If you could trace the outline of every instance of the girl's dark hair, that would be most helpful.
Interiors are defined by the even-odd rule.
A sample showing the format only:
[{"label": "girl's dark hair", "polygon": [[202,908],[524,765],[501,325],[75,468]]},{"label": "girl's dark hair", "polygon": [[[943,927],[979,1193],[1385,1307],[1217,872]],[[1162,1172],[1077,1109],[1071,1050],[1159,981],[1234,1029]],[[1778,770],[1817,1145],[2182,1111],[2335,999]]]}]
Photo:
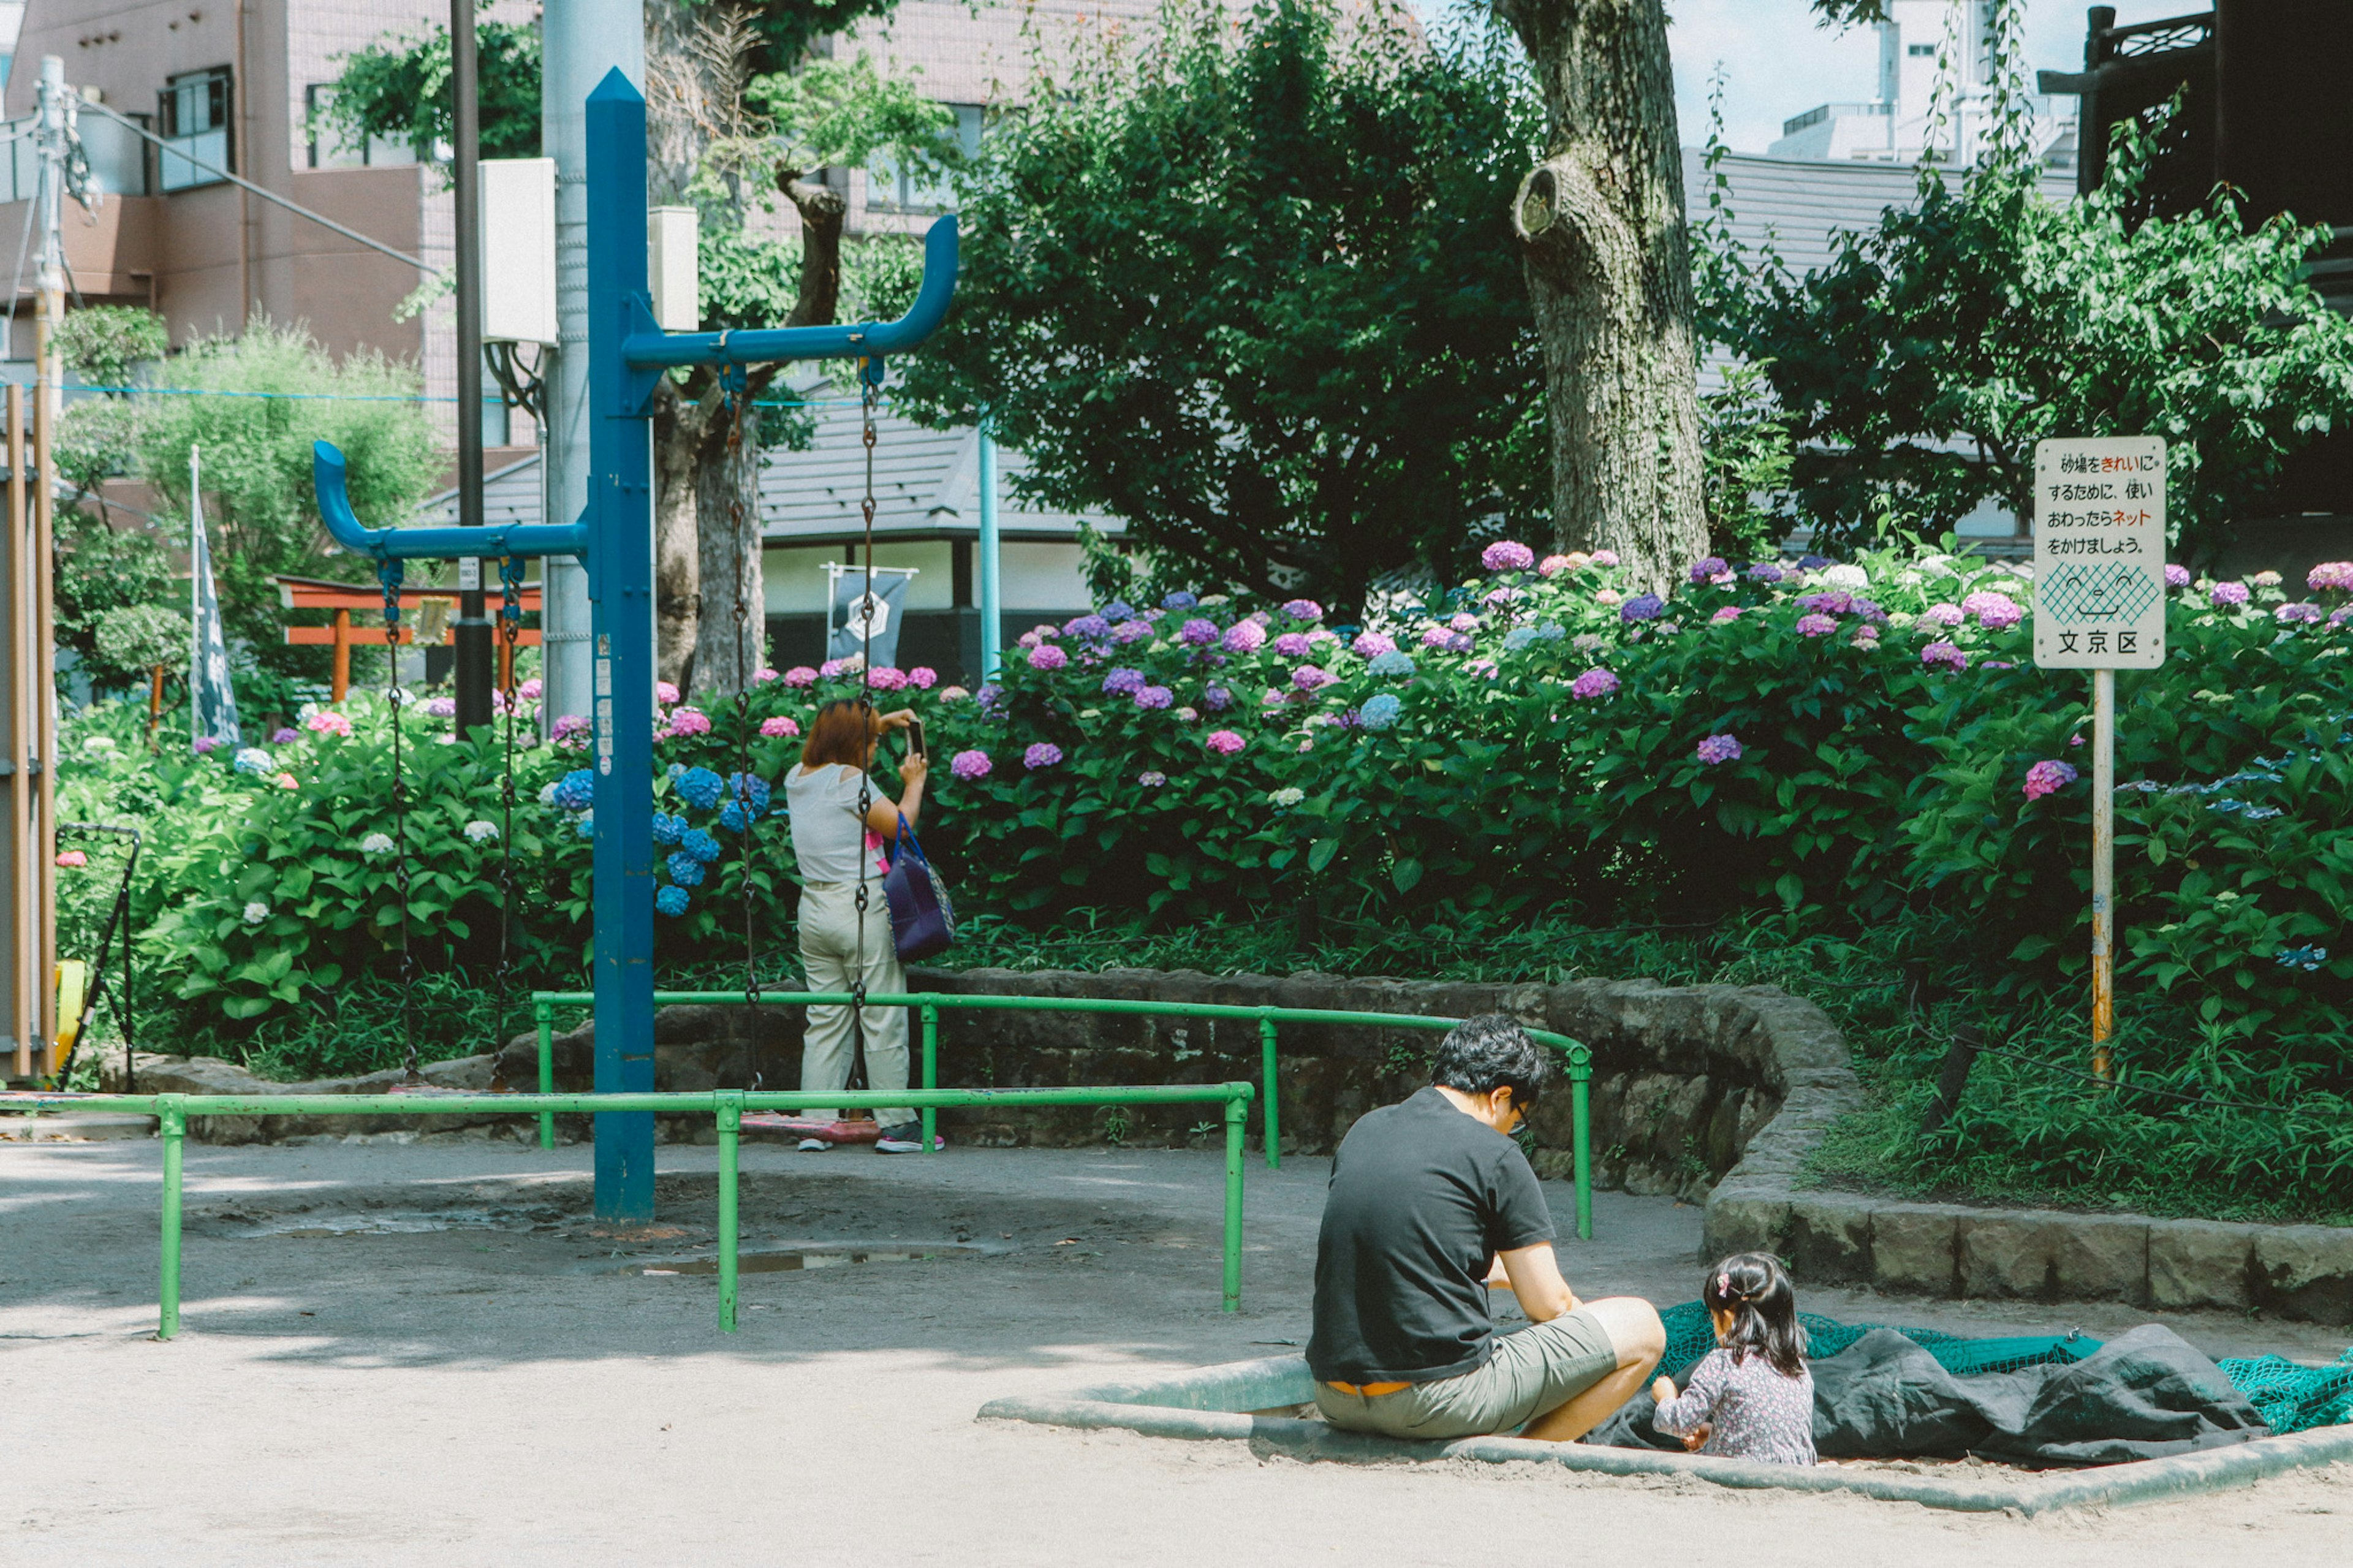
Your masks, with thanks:
[{"label": "girl's dark hair", "polygon": [[1752,1352],[1763,1354],[1774,1370],[1794,1379],[1806,1371],[1807,1336],[1798,1321],[1793,1287],[1780,1261],[1770,1254],[1745,1253],[1725,1258],[1711,1268],[1703,1285],[1702,1300],[1711,1312],[1729,1311],[1734,1321],[1723,1342],[1737,1365]]},{"label": "girl's dark hair", "polygon": [[839,763],[862,771],[867,763],[867,746],[881,728],[870,705],[855,700],[839,700],[826,703],[811,722],[804,742],[800,764],[807,769]]}]

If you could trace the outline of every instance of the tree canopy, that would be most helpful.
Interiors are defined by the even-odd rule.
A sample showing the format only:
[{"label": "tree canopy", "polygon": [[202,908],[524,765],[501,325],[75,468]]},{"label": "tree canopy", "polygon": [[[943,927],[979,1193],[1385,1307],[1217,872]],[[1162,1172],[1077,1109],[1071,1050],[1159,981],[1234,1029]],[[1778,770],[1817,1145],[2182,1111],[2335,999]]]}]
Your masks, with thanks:
[{"label": "tree canopy", "polygon": [[1240,24],[1218,6],[1172,12],[1154,40],[1094,56],[1032,86],[1026,107],[992,125],[963,184],[964,279],[949,326],[903,365],[902,405],[940,424],[988,416],[1031,465],[1022,488],[1040,502],[1123,517],[1134,540],[1218,579],[1356,603],[1378,574],[1405,566],[1452,572],[1503,520],[1543,503],[1540,387],[1526,293],[1506,220],[1513,187],[1541,139],[1540,110],[1486,32],[1423,44],[1393,12],[1366,12],[1342,28],[1323,0],[1271,0]]}]

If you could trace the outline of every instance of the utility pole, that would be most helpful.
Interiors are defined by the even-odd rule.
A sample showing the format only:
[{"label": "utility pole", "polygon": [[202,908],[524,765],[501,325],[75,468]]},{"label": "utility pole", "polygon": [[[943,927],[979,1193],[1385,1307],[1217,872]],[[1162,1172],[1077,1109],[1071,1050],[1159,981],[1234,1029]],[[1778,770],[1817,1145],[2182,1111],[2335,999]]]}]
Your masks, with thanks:
[{"label": "utility pole", "polygon": [[[454,102],[455,289],[456,293],[459,523],[467,528],[483,527],[482,350],[480,208],[479,184],[480,119],[474,0],[450,0],[451,82]],[[492,629],[486,613],[482,559],[463,557],[459,565],[459,615],[454,629],[456,731],[461,737],[485,733],[492,723]]]},{"label": "utility pole", "polygon": [[[609,69],[617,68],[641,89],[645,82],[643,0],[565,0],[544,7],[543,18],[543,150],[556,162],[556,256],[559,342],[545,384],[545,521],[565,525],[579,520],[589,507],[590,439],[588,342],[586,100]],[[550,556],[543,566],[543,725],[551,725],[559,715],[593,715],[589,574],[577,558]]]},{"label": "utility pole", "polygon": [[37,145],[39,165],[36,220],[39,227],[34,431],[35,489],[28,575],[33,588],[30,635],[33,673],[33,736],[37,784],[31,794],[37,910],[18,912],[33,921],[37,935],[38,1037],[47,1056],[47,1072],[58,1071],[55,984],[57,952],[55,773],[57,723],[54,580],[54,436],[61,402],[61,368],[55,338],[64,312],[65,280],[61,218],[71,128],[61,57],[44,56],[38,82]]}]

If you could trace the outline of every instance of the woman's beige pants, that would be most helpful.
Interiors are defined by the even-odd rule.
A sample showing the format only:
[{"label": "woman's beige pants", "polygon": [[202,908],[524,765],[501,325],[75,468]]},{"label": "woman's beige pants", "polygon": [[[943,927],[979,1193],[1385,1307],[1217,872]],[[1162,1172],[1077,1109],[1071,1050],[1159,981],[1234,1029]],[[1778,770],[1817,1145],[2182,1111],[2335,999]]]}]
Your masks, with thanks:
[{"label": "woman's beige pants", "polygon": [[[798,945],[809,991],[849,992],[861,973],[869,994],[904,994],[908,985],[895,952],[887,901],[880,879],[868,883],[869,905],[864,917],[861,948],[855,883],[807,883],[799,907]],[[808,1007],[801,1077],[804,1090],[835,1090],[847,1087],[853,1057],[852,1007],[837,1005]],[[863,1008],[865,1065],[869,1087],[877,1091],[906,1089],[909,1083],[908,1021],[904,1005]],[[884,1129],[914,1121],[916,1112],[908,1107],[884,1107],[872,1112]],[[839,1114],[833,1109],[810,1109],[798,1113],[811,1120],[830,1121]]]}]

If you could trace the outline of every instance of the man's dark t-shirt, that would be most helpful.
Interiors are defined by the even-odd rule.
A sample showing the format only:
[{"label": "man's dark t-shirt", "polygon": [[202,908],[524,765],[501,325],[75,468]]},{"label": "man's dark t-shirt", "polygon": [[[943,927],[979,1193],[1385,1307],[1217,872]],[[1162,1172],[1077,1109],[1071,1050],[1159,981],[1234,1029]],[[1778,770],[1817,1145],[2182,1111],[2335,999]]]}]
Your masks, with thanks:
[{"label": "man's dark t-shirt", "polygon": [[1316,1264],[1313,1332],[1305,1356],[1314,1377],[1329,1383],[1431,1382],[1473,1371],[1490,1355],[1493,1330],[1484,1280],[1494,1255],[1551,1240],[1556,1235],[1536,1177],[1515,1142],[1459,1110],[1433,1086],[1361,1118],[1347,1133],[1334,1161]]}]

